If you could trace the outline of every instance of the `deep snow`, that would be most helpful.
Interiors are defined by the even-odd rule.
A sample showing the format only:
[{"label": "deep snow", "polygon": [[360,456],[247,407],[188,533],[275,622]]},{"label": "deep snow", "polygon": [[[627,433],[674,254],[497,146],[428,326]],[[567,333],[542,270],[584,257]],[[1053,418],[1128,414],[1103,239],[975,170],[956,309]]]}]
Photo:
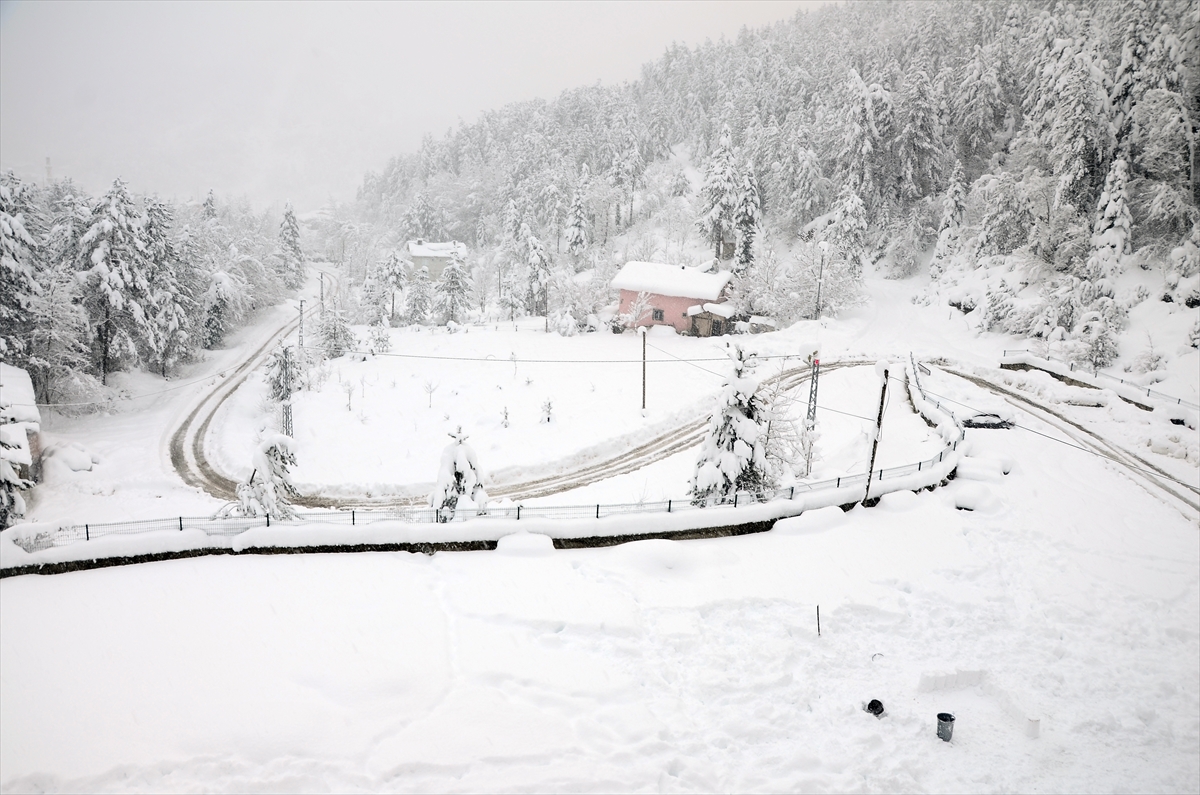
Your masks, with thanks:
[{"label": "deep snow", "polygon": [[[935,492],[888,494],[876,508],[813,510],[758,536],[690,542],[645,541],[608,549],[556,551],[535,534],[508,536],[496,552],[217,557],[0,581],[0,784],[4,791],[56,790],[777,791],[1196,791],[1200,786],[1200,553],[1195,514],[1112,463],[1059,443],[1060,430],[1010,403],[1019,428],[969,431],[960,478]],[[909,304],[914,283],[870,280],[871,302],[842,318],[749,339],[769,353],[941,357],[1032,385],[1027,391],[1116,441],[1193,431],[1113,399],[1100,408],[1055,402],[1072,388],[1029,374],[993,370],[1012,339],[965,330],[966,319]],[[86,520],[212,511],[221,503],[182,486],[155,451],[167,422],[186,406],[181,398],[156,397],[148,410],[89,420],[47,419],[50,435],[97,454],[93,469],[53,475],[34,500],[32,518]],[[642,417],[639,380],[596,377],[598,421],[588,428],[585,376],[565,377],[558,433],[512,424],[518,453],[476,446],[484,469],[553,468],[556,458],[695,415],[720,379],[679,363]],[[693,460],[686,450],[560,502],[676,493]],[[559,358],[557,351],[641,353],[635,336],[602,334],[566,340],[524,328],[510,340],[529,339],[528,358]],[[824,471],[852,468],[861,452],[859,419],[826,412],[821,419]],[[881,452],[937,442],[893,392]],[[879,399],[872,368],[829,372],[821,394],[840,401]],[[925,388],[976,409],[997,397],[935,369]],[[439,440],[411,477],[432,481],[447,419],[430,415],[419,431]],[[1150,446],[1141,453],[1195,485],[1196,462]],[[927,674],[984,671],[979,685],[929,691]],[[396,331],[397,340],[452,346],[489,337]],[[936,740],[935,714],[946,709],[958,715],[952,744]],[[681,357],[713,343],[669,337],[654,344]],[[455,387],[447,377],[433,397],[445,415]],[[861,709],[872,697],[882,699],[888,714],[879,721]],[[412,415],[425,393],[416,391],[400,407]],[[253,415],[230,406],[226,427]],[[1030,717],[1040,718],[1040,737],[1026,736]],[[535,411],[544,394],[519,405]],[[473,443],[493,431],[471,429]]]}]

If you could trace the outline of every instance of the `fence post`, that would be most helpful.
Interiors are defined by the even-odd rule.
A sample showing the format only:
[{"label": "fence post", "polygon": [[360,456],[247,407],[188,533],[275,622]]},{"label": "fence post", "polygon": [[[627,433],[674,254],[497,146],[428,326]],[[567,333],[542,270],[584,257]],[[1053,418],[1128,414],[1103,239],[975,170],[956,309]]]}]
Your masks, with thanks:
[{"label": "fence post", "polygon": [[356,512],[353,508],[352,511],[352,525],[353,527],[356,523]]},{"label": "fence post", "polygon": [[738,494],[735,490],[735,496],[734,507],[736,508],[738,504]]},{"label": "fence post", "polygon": [[179,528],[182,533],[183,530],[182,517],[179,517]]},{"label": "fence post", "polygon": [[596,506],[596,519],[600,519],[600,506],[598,503]]},{"label": "fence post", "polygon": [[670,513],[672,509],[672,500],[668,500],[668,513]]},{"label": "fence post", "polygon": [[837,479],[837,482],[835,488],[840,488],[840,479],[841,481],[840,475]]},{"label": "fence post", "polygon": [[89,525],[85,523],[85,540],[90,540],[90,534]]},{"label": "fence post", "polygon": [[269,528],[270,526],[270,515],[268,512],[266,515],[266,527]]},{"label": "fence post", "polygon": [[516,517],[519,522],[519,518],[520,520],[521,507],[519,504],[517,507],[517,515]]},{"label": "fence post", "polygon": [[794,486],[792,486],[790,490],[790,494],[789,499],[794,499]]}]

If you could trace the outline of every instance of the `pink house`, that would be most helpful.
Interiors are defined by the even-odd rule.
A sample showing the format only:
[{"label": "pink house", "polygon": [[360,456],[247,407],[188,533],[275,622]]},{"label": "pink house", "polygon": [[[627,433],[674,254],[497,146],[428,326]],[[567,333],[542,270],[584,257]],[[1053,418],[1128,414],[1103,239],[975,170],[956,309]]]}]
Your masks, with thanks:
[{"label": "pink house", "polygon": [[730,271],[702,272],[698,268],[646,262],[631,261],[620,269],[611,284],[620,291],[619,313],[629,314],[640,293],[646,293],[648,306],[645,314],[634,322],[634,326],[653,325],[671,325],[679,332],[701,336],[720,335],[729,329],[728,321],[734,312],[725,302],[727,291],[733,275]]}]

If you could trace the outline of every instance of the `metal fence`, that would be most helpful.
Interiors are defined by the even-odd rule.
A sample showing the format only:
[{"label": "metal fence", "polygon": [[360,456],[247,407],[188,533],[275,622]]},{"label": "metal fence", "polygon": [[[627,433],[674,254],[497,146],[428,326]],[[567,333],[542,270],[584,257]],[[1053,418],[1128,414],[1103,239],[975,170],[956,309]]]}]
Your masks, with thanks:
[{"label": "metal fence", "polygon": [[[396,506],[392,507],[303,512],[285,520],[268,517],[194,516],[107,523],[88,523],[61,526],[47,532],[41,545],[57,546],[108,536],[141,534],[150,532],[200,530],[211,536],[233,537],[253,528],[276,526],[296,527],[305,525],[330,524],[353,526],[384,522],[430,524],[439,522],[439,510],[431,507]],[[689,499],[649,502],[555,506],[494,505],[481,512],[473,508],[456,511],[451,521],[457,522],[496,519],[594,519],[631,514],[668,513],[698,509]],[[874,480],[879,483],[929,470],[941,463],[966,435],[962,425],[950,410],[927,398],[921,387],[915,361],[911,372],[917,389],[926,400],[951,417],[960,432],[959,437],[934,456],[920,462],[875,470]],[[867,473],[861,473],[812,482],[803,482],[774,491],[766,500],[791,499],[818,492],[854,487],[866,489]],[[734,496],[733,507],[761,502],[752,494],[740,493]]]},{"label": "metal fence", "polygon": [[[1085,368],[1078,368],[1079,374],[1089,376],[1098,379],[1105,379],[1137,390],[1147,396],[1195,410],[1200,410],[1200,404],[1145,387],[1123,378],[1099,371],[1092,371]],[[1077,363],[1048,355],[1044,356],[1025,350],[1004,350],[1002,355],[1006,357],[1012,354],[1023,354],[1032,358],[1067,365],[1070,372],[1077,372]]]}]

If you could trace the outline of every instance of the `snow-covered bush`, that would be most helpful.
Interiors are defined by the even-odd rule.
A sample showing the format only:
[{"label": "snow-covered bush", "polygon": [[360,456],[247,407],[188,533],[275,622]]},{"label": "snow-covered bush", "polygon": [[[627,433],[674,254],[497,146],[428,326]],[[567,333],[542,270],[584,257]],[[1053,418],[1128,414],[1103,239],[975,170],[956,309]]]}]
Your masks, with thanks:
[{"label": "snow-covered bush", "polygon": [[335,309],[327,309],[320,320],[319,333],[320,345],[325,355],[329,358],[337,358],[354,349],[356,342],[342,311]]},{"label": "snow-covered bush", "polygon": [[292,438],[281,434],[274,434],[260,443],[253,456],[253,468],[249,478],[237,486],[238,503],[236,509],[240,515],[249,517],[266,516],[278,519],[288,519],[295,515],[290,501],[299,495],[291,481],[289,468],[295,465],[295,443]]},{"label": "snow-covered bush", "polygon": [[762,397],[757,394],[759,382],[752,374],[757,363],[754,354],[745,352],[739,344],[727,343],[727,350],[731,363],[731,372],[718,395],[716,406],[707,430],[690,484],[692,503],[699,506],[708,506],[733,502],[738,491],[750,492],[761,500],[775,485],[775,476],[767,456],[767,412]]},{"label": "snow-covered bush", "polygon": [[448,522],[453,520],[460,497],[469,497],[479,513],[486,513],[488,497],[483,484],[484,478],[478,464],[475,452],[466,442],[467,437],[459,426],[456,432],[450,434],[453,441],[443,451],[436,482],[429,502],[430,506],[437,509],[438,522]]},{"label": "snow-covered bush", "polygon": [[23,517],[25,512],[25,502],[21,492],[30,488],[34,485],[32,481],[19,477],[7,454],[9,450],[14,450],[15,446],[9,444],[0,437],[0,529],[7,528],[18,519]]}]

